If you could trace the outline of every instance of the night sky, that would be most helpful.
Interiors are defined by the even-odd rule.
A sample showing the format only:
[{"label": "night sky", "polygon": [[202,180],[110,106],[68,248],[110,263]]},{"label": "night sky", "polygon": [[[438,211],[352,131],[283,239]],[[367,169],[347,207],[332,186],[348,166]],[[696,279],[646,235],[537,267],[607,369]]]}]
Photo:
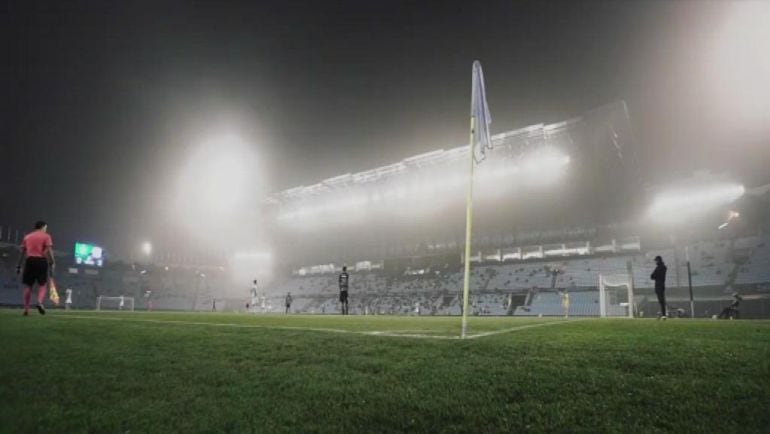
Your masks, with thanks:
[{"label": "night sky", "polygon": [[702,168],[741,175],[747,184],[761,182],[770,157],[765,132],[719,124],[719,114],[702,79],[709,38],[717,29],[728,3],[670,2],[356,1],[175,2],[29,1],[0,3],[2,46],[0,114],[0,225],[30,226],[35,219],[45,218],[62,240],[86,239],[116,245],[162,224],[155,220],[169,182],[192,145],[214,131],[232,131],[249,141],[257,152],[268,192],[391,163],[422,152],[457,146],[466,142],[472,60],[483,62],[494,133],[534,123],[559,121],[621,98],[628,102],[641,165],[650,180],[672,179]]}]

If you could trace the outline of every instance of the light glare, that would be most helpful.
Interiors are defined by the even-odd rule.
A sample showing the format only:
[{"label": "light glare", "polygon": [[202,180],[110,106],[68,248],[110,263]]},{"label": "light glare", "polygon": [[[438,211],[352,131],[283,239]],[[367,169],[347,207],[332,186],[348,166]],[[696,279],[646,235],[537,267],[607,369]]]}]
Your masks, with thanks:
[{"label": "light glare", "polygon": [[141,246],[141,250],[144,255],[149,256],[151,255],[152,251],[152,246],[150,242],[143,242]]},{"label": "light glare", "polygon": [[766,123],[770,120],[770,1],[741,1],[729,3],[730,11],[725,15],[722,28],[717,31],[713,50],[707,62],[707,70],[712,73],[713,90],[718,94],[716,99],[723,112],[723,119],[729,119],[735,124],[766,127]]},{"label": "light glare", "polygon": [[676,189],[661,193],[655,198],[648,212],[648,217],[659,223],[674,224],[684,223],[691,219],[730,203],[741,197],[745,192],[744,186],[736,184],[719,184],[721,185],[701,186]]}]

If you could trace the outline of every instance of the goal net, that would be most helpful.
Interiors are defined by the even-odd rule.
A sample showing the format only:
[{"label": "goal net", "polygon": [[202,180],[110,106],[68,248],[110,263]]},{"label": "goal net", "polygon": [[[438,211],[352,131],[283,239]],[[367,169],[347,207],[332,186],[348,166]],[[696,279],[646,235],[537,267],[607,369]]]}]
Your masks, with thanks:
[{"label": "goal net", "polygon": [[633,284],[627,275],[605,275],[599,274],[599,295],[600,317],[634,317],[634,305]]},{"label": "goal net", "polygon": [[97,298],[96,309],[98,311],[134,311],[134,297],[116,297],[100,296]]}]

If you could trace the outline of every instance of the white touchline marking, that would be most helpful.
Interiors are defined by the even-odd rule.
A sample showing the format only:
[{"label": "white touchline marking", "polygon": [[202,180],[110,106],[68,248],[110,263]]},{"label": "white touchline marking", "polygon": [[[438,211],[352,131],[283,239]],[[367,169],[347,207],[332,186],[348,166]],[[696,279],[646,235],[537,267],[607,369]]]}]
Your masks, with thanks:
[{"label": "white touchline marking", "polygon": [[[420,334],[412,332],[424,330],[397,330],[379,331],[375,330],[359,331],[341,329],[293,326],[225,323],[203,322],[176,320],[168,320],[96,316],[86,315],[66,314],[60,315],[50,315],[51,318],[84,319],[88,320],[119,321],[145,323],[193,325],[221,327],[266,329],[310,331],[332,333],[366,335],[366,336],[399,337],[419,339],[454,340],[461,340],[461,336],[452,336],[429,334]],[[466,339],[474,339],[506,333],[531,328],[559,324],[565,324],[581,320],[579,319],[571,319],[524,325],[498,330],[467,335]]]},{"label": "white touchline marking", "polygon": [[208,322],[200,322],[180,320],[167,320],[114,317],[89,316],[65,314],[66,315],[53,315],[50,317],[57,318],[86,319],[114,321],[139,322],[167,324],[199,325],[202,326],[228,327],[239,328],[256,328],[269,329],[290,330],[313,331],[336,333],[361,333],[359,332],[341,329],[304,327],[298,326],[280,326],[252,324],[220,323]]},{"label": "white touchline marking", "polygon": [[574,319],[570,320],[562,320],[533,324],[523,325],[505,329],[479,333],[470,335],[467,336],[467,339],[473,339],[516,331],[531,328],[546,326],[550,325],[565,324],[573,322],[580,321],[580,319]]},{"label": "white touchline marking", "polygon": [[372,336],[393,337],[403,337],[421,339],[429,339],[448,340],[459,339],[459,336],[430,335],[425,334],[403,333],[396,331],[371,331],[367,332],[352,332],[355,333],[359,333]]},{"label": "white touchline marking", "polygon": [[[383,331],[358,331],[341,329],[294,326],[261,325],[255,324],[245,324],[223,323],[168,320],[146,319],[115,317],[111,318],[107,317],[90,316],[74,315],[66,314],[64,315],[52,315],[51,317],[57,318],[84,319],[114,321],[137,322],[168,324],[197,325],[204,326],[243,328],[251,328],[268,329],[309,331],[335,333],[364,335],[390,337],[402,337],[432,339],[456,339],[459,337],[453,336],[427,335],[408,333],[401,333],[397,330]],[[405,332],[413,332],[406,329]]]},{"label": "white touchline marking", "polygon": [[403,329],[405,330],[398,329],[400,330],[379,331],[369,332],[372,333],[389,333],[416,334],[434,334],[441,333],[440,331],[432,330],[427,330],[423,329],[419,330],[409,330]]}]

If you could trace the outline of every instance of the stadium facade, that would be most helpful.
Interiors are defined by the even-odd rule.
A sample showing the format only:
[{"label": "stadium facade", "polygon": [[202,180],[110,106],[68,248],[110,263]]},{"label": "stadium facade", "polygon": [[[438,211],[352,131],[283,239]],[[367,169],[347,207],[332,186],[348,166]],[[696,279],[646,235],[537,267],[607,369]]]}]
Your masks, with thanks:
[{"label": "stadium facade", "polygon": [[[670,186],[657,184],[640,173],[626,105],[619,101],[559,123],[534,125],[494,135],[494,148],[478,167],[475,231],[472,249],[471,304],[474,315],[562,315],[558,290],[572,293],[571,316],[623,315],[648,316],[658,313],[650,277],[653,256],[662,255],[668,264],[669,304],[676,314],[713,317],[742,296],[741,317],[770,317],[770,254],[768,186],[745,189],[731,184],[729,177],[699,174],[680,183],[678,196],[660,196]],[[272,194],[264,204],[269,223],[270,254],[229,257],[210,252],[201,255],[158,252],[151,261],[109,262],[101,270],[72,263],[71,253],[60,252],[59,288],[73,288],[76,308],[93,308],[100,297],[134,297],[137,309],[228,310],[245,310],[250,279],[234,279],[236,268],[271,267],[273,281],[260,280],[259,307],[249,306],[250,311],[283,312],[283,296],[290,291],[294,297],[293,312],[337,313],[336,275],[344,263],[352,270],[351,312],[361,314],[459,315],[460,311],[463,253],[465,170],[469,147],[461,146],[410,157],[393,164],[361,172],[342,174],[309,186],[301,186]],[[741,193],[676,226],[649,219],[650,206],[659,206],[661,216],[672,212],[662,208],[680,201],[689,209],[693,199],[713,199],[714,194],[689,194],[687,189],[711,184]],[[17,240],[6,226],[0,236],[1,281],[0,304],[17,305],[21,301],[14,271]],[[600,275],[632,286],[632,293],[617,288],[603,295],[598,291]],[[740,213],[741,218],[725,221],[725,213],[734,216]],[[696,304],[690,303],[690,287]]]},{"label": "stadium facade", "polygon": [[[484,249],[553,242],[583,241],[606,228],[630,220],[644,201],[644,190],[639,173],[626,106],[620,101],[562,122],[534,125],[498,134],[493,137],[494,148],[477,170],[476,184],[474,248]],[[272,244],[275,255],[285,264],[293,266],[327,262],[344,263],[428,254],[456,254],[462,251],[468,150],[467,145],[410,157],[393,164],[361,172],[339,175],[312,185],[293,188],[272,195],[269,202],[274,224]]]}]

